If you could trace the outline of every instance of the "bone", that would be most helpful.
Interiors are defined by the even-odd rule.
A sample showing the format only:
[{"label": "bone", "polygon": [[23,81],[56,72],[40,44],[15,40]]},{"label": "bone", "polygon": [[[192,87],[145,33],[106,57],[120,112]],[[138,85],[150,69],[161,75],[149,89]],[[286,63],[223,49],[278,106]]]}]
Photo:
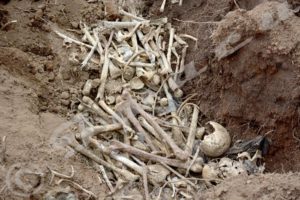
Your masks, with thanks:
[{"label": "bone", "polygon": [[119,13],[123,15],[131,18],[139,21],[146,21],[144,18],[140,17],[137,16],[132,14],[132,13],[127,12],[122,9],[121,8],[119,12],[121,12]]},{"label": "bone", "polygon": [[114,31],[112,31],[110,35],[108,43],[105,48],[105,52],[104,63],[101,74],[101,83],[98,89],[98,93],[97,94],[96,99],[103,99],[104,97],[104,93],[106,81],[108,75],[109,63],[111,62],[109,58],[108,57],[108,50],[113,38]]},{"label": "bone", "polygon": [[133,174],[127,170],[118,168],[115,166],[101,159],[81,145],[74,139],[68,144],[71,148],[72,148],[77,152],[89,158],[99,164],[102,165],[107,168],[112,170],[121,175],[125,178],[130,181],[134,181],[138,179],[138,176]]},{"label": "bone", "polygon": [[118,67],[113,64],[114,63],[110,61],[109,64],[109,73],[111,78],[114,79],[115,79],[122,75],[122,70]]},{"label": "bone", "polygon": [[174,38],[175,30],[174,28],[170,28],[169,44],[168,47],[167,56],[167,60],[170,67],[171,65],[171,55],[172,51],[173,43]]},{"label": "bone", "polygon": [[100,27],[108,28],[112,29],[113,28],[119,29],[126,28],[133,28],[139,24],[145,25],[149,24],[150,21],[146,21],[148,20],[140,22],[135,21],[131,22],[117,22],[107,21],[103,21],[100,23]]},{"label": "bone", "polygon": [[104,167],[101,165],[99,165],[97,164],[98,167],[100,172],[102,175],[107,185],[111,192],[113,191],[113,187],[110,180],[109,179],[106,172]]},{"label": "bone", "polygon": [[128,92],[125,91],[123,94],[124,99],[125,99],[129,100],[132,108],[133,108],[143,116],[153,127],[168,144],[172,149],[175,154],[179,159],[184,160],[188,159],[188,154],[187,154],[177,146],[177,145],[173,140],[158,124],[152,117],[152,116],[145,112],[136,101],[133,100]]},{"label": "bone", "polygon": [[116,124],[111,124],[99,126],[94,126],[86,128],[81,132],[80,136],[81,140],[85,143],[87,143],[90,137],[92,137],[101,133],[105,133],[122,129],[123,127],[124,126],[120,123],[114,123]]},{"label": "bone", "polygon": [[92,82],[94,82],[90,79],[88,79],[85,84],[82,90],[82,94],[86,96],[89,96],[92,88],[93,86]]},{"label": "bone", "polygon": [[152,151],[156,151],[158,150],[154,145],[152,142],[152,138],[150,136],[143,128],[140,124],[138,120],[134,115],[131,109],[130,102],[123,102],[119,104],[117,109],[122,112],[133,125],[136,129],[141,135],[141,137],[145,139],[146,143],[148,144]]},{"label": "bone", "polygon": [[120,41],[127,40],[129,38],[131,38],[135,33],[139,27],[139,25],[140,27],[142,23],[137,23],[134,28],[132,28],[128,34],[126,34],[120,38],[122,40]]},{"label": "bone", "polygon": [[131,127],[128,126],[122,118],[107,105],[106,104],[103,100],[98,102],[100,103],[99,104],[103,109],[104,110],[108,113],[115,119],[120,123],[121,123],[125,131],[129,133],[134,133],[134,132]]},{"label": "bone", "polygon": [[76,44],[79,45],[87,47],[91,49],[93,48],[93,46],[86,44],[70,37],[64,34],[59,32],[60,31],[54,30],[55,33],[59,36],[66,40]]},{"label": "bone", "polygon": [[190,127],[190,129],[186,144],[185,151],[187,151],[190,156],[192,153],[192,152],[194,145],[195,139],[197,128],[198,119],[199,111],[198,107],[194,105],[194,108],[191,122]]},{"label": "bone", "polygon": [[170,65],[165,55],[162,51],[159,51],[160,59],[159,57],[159,62],[161,62],[161,65],[162,69],[160,73],[164,75],[170,73],[172,73],[172,70]]},{"label": "bone", "polygon": [[[171,166],[186,169],[189,165],[189,163],[188,162],[180,161],[182,160],[171,159],[159,156],[146,152],[131,146],[125,144],[118,141],[113,141],[111,147],[112,149],[119,150],[135,155],[142,158],[154,161],[160,163],[164,163]],[[200,171],[195,171],[198,172]]]},{"label": "bone", "polygon": [[165,7],[166,3],[166,0],[163,0],[163,1],[160,8],[160,12],[164,12]]},{"label": "bone", "polygon": [[82,70],[88,63],[89,59],[90,60],[94,53],[97,48],[98,44],[98,43],[95,42],[94,46],[93,47],[90,51],[88,55],[86,57],[81,64],[80,70],[81,69]]},{"label": "bone", "polygon": [[175,97],[177,98],[181,98],[183,96],[183,92],[179,87],[173,78],[174,77],[169,77],[168,80],[168,85],[173,92]]},{"label": "bone", "polygon": [[[84,102],[85,103],[94,111],[104,120],[107,122],[111,121],[110,120],[109,116],[89,97],[85,96],[82,98],[83,103]],[[104,121],[103,123],[105,123]]]}]

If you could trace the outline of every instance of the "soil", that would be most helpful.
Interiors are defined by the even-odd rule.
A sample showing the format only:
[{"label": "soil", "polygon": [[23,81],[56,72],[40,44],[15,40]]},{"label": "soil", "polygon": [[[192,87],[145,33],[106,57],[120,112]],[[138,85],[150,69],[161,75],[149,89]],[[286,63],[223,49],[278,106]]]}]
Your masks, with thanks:
[{"label": "soil", "polygon": [[299,174],[291,173],[284,174],[269,174],[257,176],[240,176],[236,178],[232,178],[228,179],[216,187],[210,189],[204,193],[198,193],[199,200],[220,200],[231,199],[235,200],[254,199],[260,199],[264,200],[275,199],[283,199],[294,200],[299,199],[300,193],[300,182]]},{"label": "soil", "polygon": [[[203,118],[216,120],[226,126],[235,140],[252,138],[257,135],[273,130],[269,136],[272,141],[270,152],[266,157],[267,171],[287,174],[271,174],[230,179],[205,192],[201,198],[206,199],[279,199],[280,197],[288,199],[297,199],[300,194],[299,173],[285,173],[291,170],[295,172],[300,171],[300,143],[297,137],[299,126],[299,63],[299,17],[284,22],[267,33],[255,35],[255,39],[251,43],[230,56],[220,61],[214,59],[214,44],[210,36],[227,13],[238,8],[232,0],[195,0],[183,1],[182,7],[168,3],[164,13],[159,13],[160,1],[146,0],[144,12],[152,17],[168,16],[179,32],[190,34],[198,38],[198,42],[189,41],[190,48],[187,57],[187,63],[194,60],[198,70],[208,66],[207,70],[196,79],[187,83],[183,88],[186,94],[196,93],[194,100],[200,106]],[[84,72],[78,71],[70,57],[70,52],[75,50],[71,47],[67,53],[61,40],[52,30],[65,30],[77,37],[79,21],[91,24],[104,17],[102,3],[88,3],[84,0],[36,1],[23,0],[19,1],[0,1],[0,138],[7,136],[6,158],[4,164],[0,163],[0,199],[28,199],[28,197],[17,197],[13,191],[6,187],[10,172],[18,164],[29,164],[38,166],[40,171],[46,174],[45,179],[36,185],[43,184],[41,194],[58,190],[74,191],[82,199],[87,199],[87,195],[63,183],[55,186],[49,184],[50,174],[47,167],[69,175],[73,165],[75,172],[73,180],[103,199],[108,190],[104,183],[99,182],[98,173],[89,165],[87,159],[68,151],[64,148],[54,149],[52,145],[53,138],[72,117],[78,104],[79,91],[88,75]],[[261,1],[238,1],[240,7],[250,10]],[[30,199],[42,199],[37,195],[33,195]],[[17,23],[8,23],[15,19]]]}]

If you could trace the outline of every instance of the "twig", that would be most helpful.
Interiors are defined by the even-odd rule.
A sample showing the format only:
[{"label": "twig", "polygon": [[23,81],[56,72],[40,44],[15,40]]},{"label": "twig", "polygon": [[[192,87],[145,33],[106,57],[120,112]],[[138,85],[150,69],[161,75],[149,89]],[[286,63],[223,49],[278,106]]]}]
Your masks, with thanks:
[{"label": "twig", "polygon": [[97,198],[97,196],[92,192],[84,188],[79,184],[73,181],[72,181],[65,179],[60,179],[57,183],[57,185],[61,184],[63,182],[71,183],[74,187],[81,190],[85,192],[91,196],[95,198]]},{"label": "twig", "polygon": [[71,164],[71,175],[67,176],[69,175],[65,175],[60,173],[56,171],[51,169],[51,168],[47,166],[48,169],[51,173],[51,177],[49,183],[50,186],[55,176],[59,177],[60,178],[64,178],[69,179],[73,178],[73,177],[75,173],[73,166]]}]

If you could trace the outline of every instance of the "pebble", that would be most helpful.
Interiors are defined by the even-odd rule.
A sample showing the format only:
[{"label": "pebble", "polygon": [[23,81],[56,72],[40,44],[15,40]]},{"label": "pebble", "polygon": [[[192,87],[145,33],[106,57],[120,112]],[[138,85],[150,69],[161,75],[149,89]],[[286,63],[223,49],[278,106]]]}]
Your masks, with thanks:
[{"label": "pebble", "polygon": [[53,81],[55,78],[55,74],[52,72],[51,71],[48,75],[48,81]]},{"label": "pebble", "polygon": [[71,22],[71,24],[72,28],[77,29],[79,27],[79,23],[75,22]]},{"label": "pebble", "polygon": [[71,96],[70,95],[68,92],[65,91],[61,93],[61,98],[66,100],[67,99]]},{"label": "pebble", "polygon": [[69,106],[70,102],[69,100],[62,99],[61,102],[61,104],[65,106]]}]

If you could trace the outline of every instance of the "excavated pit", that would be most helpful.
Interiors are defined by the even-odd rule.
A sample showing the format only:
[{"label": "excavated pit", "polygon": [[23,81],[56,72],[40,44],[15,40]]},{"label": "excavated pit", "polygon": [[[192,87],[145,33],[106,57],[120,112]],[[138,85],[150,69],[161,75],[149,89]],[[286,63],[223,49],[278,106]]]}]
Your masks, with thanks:
[{"label": "excavated pit", "polygon": [[[217,61],[214,54],[215,45],[210,37],[220,22],[231,11],[238,10],[233,0],[184,0],[182,7],[168,3],[163,14],[158,11],[162,1],[146,0],[145,15],[149,13],[151,18],[167,16],[178,32],[192,35],[198,38],[198,44],[190,40],[186,63],[194,61],[197,69],[208,69],[203,73],[183,86],[185,94],[197,94],[193,101],[200,105],[203,121],[214,120],[220,122],[229,130],[233,140],[248,139],[267,133],[272,142],[269,154],[265,157],[267,172],[277,172],[300,171],[299,109],[300,99],[299,77],[300,51],[299,43],[300,33],[300,19],[296,15],[264,33],[256,33],[250,43],[224,59]],[[109,191],[104,184],[98,184],[98,173],[86,165],[87,160],[78,156],[65,160],[65,152],[55,152],[47,143],[53,132],[61,124],[67,122],[68,112],[72,112],[78,103],[78,96],[88,74],[76,71],[74,65],[67,59],[68,55],[61,42],[50,29],[49,24],[65,29],[78,29],[78,21],[83,20],[89,24],[104,17],[102,12],[103,8],[100,4],[89,4],[84,0],[38,1],[24,0],[22,1],[0,1],[0,111],[0,137],[8,136],[5,166],[8,168],[16,163],[36,163],[46,172],[47,166],[69,175],[71,165],[75,167],[77,181],[94,192],[101,198]],[[273,199],[275,194],[298,198],[299,192],[296,185],[299,181],[299,173],[271,174],[247,177],[240,177],[226,181],[220,186],[216,194],[213,188],[205,194],[211,198],[223,197],[230,198],[230,191],[237,192],[242,191],[243,200],[264,197],[265,193],[269,199]],[[259,0],[238,0],[238,6],[248,11],[263,2]],[[7,169],[0,167],[0,190],[5,185]],[[5,190],[0,192],[0,198],[21,199]],[[61,98],[63,91],[70,95],[68,101]],[[298,7],[297,1],[288,1],[293,3],[292,9]],[[280,182],[276,187],[268,188],[275,182]],[[254,185],[259,194],[255,193],[250,183]],[[15,19],[18,23],[6,24]],[[141,188],[133,190],[138,193]],[[260,179],[265,181],[262,186]],[[246,184],[249,188],[245,189]]]}]

